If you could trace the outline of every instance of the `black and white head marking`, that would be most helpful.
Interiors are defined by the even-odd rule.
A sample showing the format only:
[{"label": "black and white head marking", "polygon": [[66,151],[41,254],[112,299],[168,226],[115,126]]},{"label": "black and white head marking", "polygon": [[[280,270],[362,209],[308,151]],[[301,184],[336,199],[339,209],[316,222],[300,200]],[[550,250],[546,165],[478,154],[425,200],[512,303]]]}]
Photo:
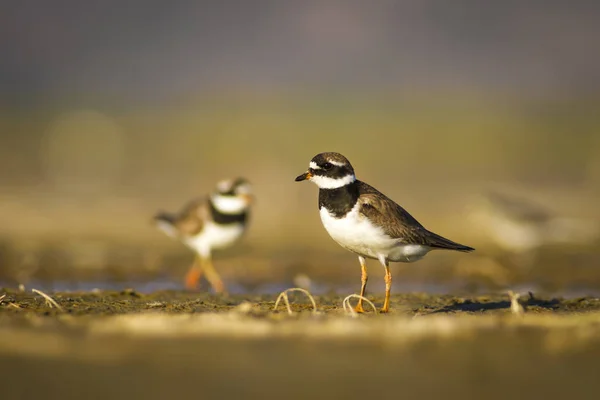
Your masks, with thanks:
[{"label": "black and white head marking", "polygon": [[338,153],[329,152],[317,154],[310,162],[308,171],[304,174],[297,177],[295,181],[309,180],[316,184],[319,188],[319,209],[325,208],[334,218],[343,218],[355,205],[359,195],[357,187],[357,182],[353,167],[347,159],[342,155]]},{"label": "black and white head marking", "polygon": [[347,159],[342,154],[331,152],[326,153],[321,153],[317,155],[310,161],[308,171],[304,174],[297,177],[295,181],[309,180],[316,184],[321,189],[335,189],[343,187],[356,181],[353,167]]}]

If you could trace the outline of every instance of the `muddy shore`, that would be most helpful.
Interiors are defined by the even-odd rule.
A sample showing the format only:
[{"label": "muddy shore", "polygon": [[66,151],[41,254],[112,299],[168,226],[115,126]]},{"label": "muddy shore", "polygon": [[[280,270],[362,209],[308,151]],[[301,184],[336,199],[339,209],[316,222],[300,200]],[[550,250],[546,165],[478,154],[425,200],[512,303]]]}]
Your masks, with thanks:
[{"label": "muddy shore", "polygon": [[[354,318],[342,309],[342,295],[315,295],[318,313],[314,315],[312,303],[302,294],[290,294],[291,316],[282,303],[274,312],[275,295],[218,296],[177,291],[163,291],[144,294],[132,290],[48,293],[60,309],[36,293],[1,289],[0,318],[0,373],[4,380],[3,397],[14,399],[39,397],[50,398],[170,398],[176,396],[207,398],[306,398],[314,396],[340,398],[478,398],[594,398],[600,388],[596,365],[600,352],[600,299],[592,297],[562,298],[541,294],[524,294],[520,300],[526,314],[513,315],[508,295],[501,293],[470,297],[417,293],[393,295],[390,315],[367,313]],[[379,307],[383,301],[380,295],[369,297]]]},{"label": "muddy shore", "polygon": [[[5,295],[1,302],[0,313],[3,317],[30,315],[59,316],[63,315],[80,316],[106,316],[131,313],[158,312],[177,314],[183,313],[230,312],[243,303],[251,304],[253,313],[267,318],[276,315],[281,311],[285,311],[285,307],[281,306],[278,311],[272,312],[277,295],[219,295],[173,290],[156,291],[151,293],[142,293],[132,289],[118,291],[60,292],[50,293],[51,297],[61,306],[60,310],[48,302],[42,295],[29,291],[21,291],[13,289],[0,289],[0,296]],[[442,313],[505,313],[510,311],[510,299],[506,293],[497,293],[471,296],[437,295],[425,293],[413,293],[392,295],[390,315],[402,315],[409,316]],[[589,296],[566,298],[530,293],[522,295],[519,301],[529,313],[542,313],[546,312],[559,313],[600,311],[600,299]],[[337,294],[314,295],[319,312],[327,314],[343,315],[342,303],[345,296]],[[289,293],[294,311],[310,311],[313,307],[303,293]],[[379,296],[368,296],[376,305],[381,306],[383,299]]]}]

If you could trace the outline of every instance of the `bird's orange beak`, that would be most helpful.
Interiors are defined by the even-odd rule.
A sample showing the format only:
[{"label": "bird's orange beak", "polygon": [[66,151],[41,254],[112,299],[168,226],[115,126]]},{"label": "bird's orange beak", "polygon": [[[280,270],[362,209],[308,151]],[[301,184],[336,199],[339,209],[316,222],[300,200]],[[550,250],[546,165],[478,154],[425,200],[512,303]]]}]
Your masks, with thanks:
[{"label": "bird's orange beak", "polygon": [[247,205],[249,205],[255,202],[255,197],[251,194],[243,194],[241,195],[240,195]]},{"label": "bird's orange beak", "polygon": [[295,178],[295,181],[300,182],[298,181],[310,180],[310,179],[312,176],[312,174],[308,171],[300,175]]}]

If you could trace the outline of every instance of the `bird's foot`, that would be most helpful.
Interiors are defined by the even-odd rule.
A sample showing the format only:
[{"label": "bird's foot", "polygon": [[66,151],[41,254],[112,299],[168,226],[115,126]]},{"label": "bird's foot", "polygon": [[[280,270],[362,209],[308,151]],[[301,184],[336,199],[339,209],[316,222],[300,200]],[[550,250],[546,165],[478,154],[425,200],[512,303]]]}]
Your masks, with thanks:
[{"label": "bird's foot", "polygon": [[355,305],[354,311],[358,313],[364,313],[365,311],[362,305],[363,304],[359,302],[356,306]]},{"label": "bird's foot", "polygon": [[212,286],[215,293],[218,294],[226,296],[228,295],[227,291],[222,281],[220,279],[214,282],[210,282]]}]

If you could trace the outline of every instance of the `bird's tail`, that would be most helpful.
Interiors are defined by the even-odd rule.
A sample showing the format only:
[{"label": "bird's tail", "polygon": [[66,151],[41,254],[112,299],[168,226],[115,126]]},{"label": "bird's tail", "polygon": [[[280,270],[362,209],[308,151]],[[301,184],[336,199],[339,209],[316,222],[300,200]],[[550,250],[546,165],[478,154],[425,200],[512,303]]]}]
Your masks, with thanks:
[{"label": "bird's tail", "polygon": [[177,230],[174,224],[177,218],[173,215],[162,211],[153,216],[153,221],[157,227],[170,237],[177,237]]},{"label": "bird's tail", "polygon": [[434,248],[452,250],[464,252],[471,252],[475,250],[474,248],[464,245],[458,243],[445,238],[432,232],[429,232],[428,239],[428,245]]}]

